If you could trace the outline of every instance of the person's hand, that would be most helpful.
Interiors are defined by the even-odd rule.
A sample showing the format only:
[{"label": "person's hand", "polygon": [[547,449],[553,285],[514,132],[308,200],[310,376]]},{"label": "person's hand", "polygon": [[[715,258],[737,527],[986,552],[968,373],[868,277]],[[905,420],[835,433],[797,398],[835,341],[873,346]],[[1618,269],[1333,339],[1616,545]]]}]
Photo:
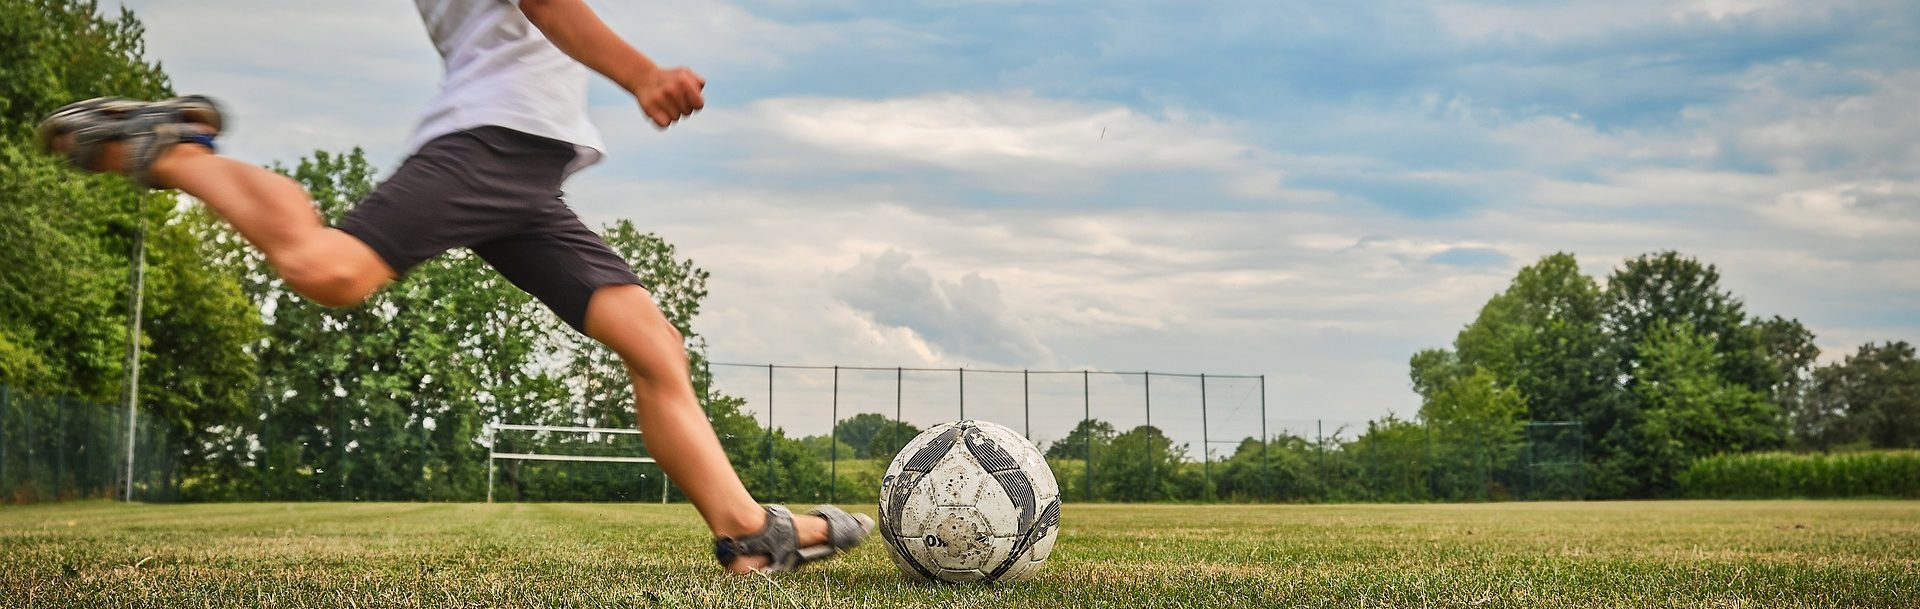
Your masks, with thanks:
[{"label": "person's hand", "polygon": [[691,115],[704,107],[703,89],[705,82],[703,78],[687,68],[656,69],[630,91],[647,117],[659,128],[664,129],[676,122]]}]

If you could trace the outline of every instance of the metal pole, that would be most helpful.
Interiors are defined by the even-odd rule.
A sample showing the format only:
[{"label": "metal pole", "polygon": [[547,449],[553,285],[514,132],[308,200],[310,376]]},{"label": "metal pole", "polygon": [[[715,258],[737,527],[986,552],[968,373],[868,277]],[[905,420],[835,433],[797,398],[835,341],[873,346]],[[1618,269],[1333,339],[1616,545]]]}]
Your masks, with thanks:
[{"label": "metal pole", "polygon": [[1527,473],[1528,481],[1527,490],[1528,500],[1537,500],[1535,469],[1536,468],[1532,429],[1534,424],[1530,423],[1525,426],[1527,447]]},{"label": "metal pole", "polygon": [[1316,419],[1316,443],[1318,452],[1317,467],[1317,472],[1321,485],[1321,493],[1323,502],[1327,497],[1327,492],[1330,488],[1325,473],[1325,453],[1323,423],[1320,419]]},{"label": "metal pole", "polygon": [[959,416],[960,420],[965,420],[965,401],[964,368],[957,369],[958,375],[958,386],[959,390],[958,394],[959,402]]},{"label": "metal pole", "polygon": [[1143,441],[1148,469],[1148,491],[1157,497],[1157,484],[1152,443],[1151,400],[1150,380],[1151,376],[1150,372],[1143,372],[1144,401],[1145,413],[1145,427]]},{"label": "metal pole", "polygon": [[893,444],[899,444],[903,447],[904,443],[899,442],[899,436],[903,430],[904,425],[902,415],[903,375],[903,368],[896,367],[896,423],[892,439],[889,445],[890,450],[898,450]]},{"label": "metal pole", "polygon": [[1093,471],[1094,463],[1092,449],[1092,433],[1090,413],[1090,371],[1083,370],[1083,434],[1086,446],[1085,455],[1085,483],[1086,487],[1083,499],[1091,500],[1093,489]]},{"label": "metal pole", "polygon": [[1266,495],[1269,500],[1273,499],[1272,473],[1268,458],[1268,451],[1269,437],[1267,429],[1267,421],[1266,386],[1265,376],[1261,375],[1259,380],[1260,388],[1261,434],[1262,441],[1261,454],[1263,476],[1266,488]]},{"label": "metal pole", "polygon": [[838,481],[837,472],[837,429],[838,418],[837,414],[839,379],[839,368],[836,364],[833,368],[832,402],[830,438],[829,448],[830,460],[829,503],[837,503],[837,485]]},{"label": "metal pole", "polygon": [[24,477],[28,485],[34,485],[37,471],[35,464],[34,451],[32,409],[34,405],[33,400],[29,400],[27,404],[23,407],[21,412],[25,417],[23,428],[25,437],[25,449],[26,464]]},{"label": "metal pole", "polygon": [[127,423],[127,446],[126,477],[123,500],[132,501],[135,456],[135,433],[137,417],[136,405],[139,398],[139,379],[140,373],[139,350],[142,316],[144,269],[144,216],[142,216],[141,225],[135,232],[134,257],[131,272],[132,279],[131,310],[126,357],[128,374],[126,395]]},{"label": "metal pole", "polygon": [[494,495],[495,457],[496,441],[494,436],[492,424],[490,423],[486,426],[485,434],[488,438],[489,455],[488,460],[487,489],[487,503],[493,503]]},{"label": "metal pole", "polygon": [[4,385],[0,385],[0,494],[11,495],[12,488],[7,484],[6,467],[8,463],[6,448],[6,441],[7,437],[6,426],[8,415],[12,412],[11,407],[12,403],[9,388]]},{"label": "metal pole", "polygon": [[661,503],[664,505],[668,503],[668,496],[670,480],[666,474],[663,467],[662,472],[662,488]]},{"label": "metal pole", "polygon": [[54,434],[55,458],[55,475],[53,481],[53,497],[56,502],[62,500],[66,463],[67,410],[71,407],[71,400],[65,396],[61,396],[56,399]]},{"label": "metal pole", "polygon": [[1433,425],[1431,421],[1426,421],[1424,426],[1426,441],[1426,459],[1425,466],[1429,500],[1434,500],[1438,498],[1438,491],[1435,462],[1433,450],[1434,446],[1432,435]]},{"label": "metal pole", "polygon": [[768,363],[768,417],[767,428],[763,444],[766,464],[766,484],[767,492],[771,494],[774,487],[774,480],[775,466],[773,450],[774,404],[774,365]]},{"label": "metal pole", "polygon": [[1024,432],[1030,443],[1032,436],[1031,431],[1030,408],[1030,385],[1029,372],[1023,369],[1022,373],[1023,387],[1023,414]]},{"label": "metal pole", "polygon": [[1207,406],[1206,376],[1203,372],[1199,377],[1201,405],[1203,424],[1202,430],[1203,440],[1203,491],[1211,487],[1210,467],[1211,463],[1210,453],[1211,445],[1209,440]]}]

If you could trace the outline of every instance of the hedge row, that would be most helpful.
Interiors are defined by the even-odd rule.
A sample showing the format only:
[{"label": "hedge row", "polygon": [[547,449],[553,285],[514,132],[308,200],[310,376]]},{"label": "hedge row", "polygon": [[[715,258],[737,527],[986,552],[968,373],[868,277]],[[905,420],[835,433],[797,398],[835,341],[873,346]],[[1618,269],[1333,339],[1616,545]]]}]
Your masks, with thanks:
[{"label": "hedge row", "polygon": [[1920,498],[1920,450],[1888,450],[1839,453],[1801,454],[1778,452],[1721,455],[1698,460],[1679,477],[1682,489],[1688,496],[1704,498],[1874,497]]}]

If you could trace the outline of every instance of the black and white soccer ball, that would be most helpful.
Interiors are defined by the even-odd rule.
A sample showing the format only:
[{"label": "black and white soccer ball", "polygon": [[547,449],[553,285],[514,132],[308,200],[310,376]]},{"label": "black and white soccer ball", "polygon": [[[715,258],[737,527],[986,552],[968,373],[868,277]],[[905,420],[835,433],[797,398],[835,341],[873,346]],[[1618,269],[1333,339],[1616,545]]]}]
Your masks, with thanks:
[{"label": "black and white soccer ball", "polygon": [[917,436],[893,459],[882,480],[878,527],[898,568],[909,577],[954,583],[1010,581],[1024,578],[1039,570],[1050,554],[1059,531],[1059,487],[1041,452],[1031,442],[1011,429],[989,422],[968,420],[938,425]]}]

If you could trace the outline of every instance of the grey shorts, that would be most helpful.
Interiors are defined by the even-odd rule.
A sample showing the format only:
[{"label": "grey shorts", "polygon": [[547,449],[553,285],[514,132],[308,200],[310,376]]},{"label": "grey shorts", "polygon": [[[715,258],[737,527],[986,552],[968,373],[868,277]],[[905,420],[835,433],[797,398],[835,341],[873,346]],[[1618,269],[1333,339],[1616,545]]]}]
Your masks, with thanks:
[{"label": "grey shorts", "polygon": [[468,247],[512,283],[537,298],[573,328],[583,332],[587,306],[595,290],[604,286],[641,283],[628,265],[562,201],[560,185],[576,152],[571,144],[500,127],[489,126],[452,133],[432,140],[404,162],[397,172],[343,218],[336,227],[368,244],[395,272],[402,275],[427,260],[458,247]]}]

